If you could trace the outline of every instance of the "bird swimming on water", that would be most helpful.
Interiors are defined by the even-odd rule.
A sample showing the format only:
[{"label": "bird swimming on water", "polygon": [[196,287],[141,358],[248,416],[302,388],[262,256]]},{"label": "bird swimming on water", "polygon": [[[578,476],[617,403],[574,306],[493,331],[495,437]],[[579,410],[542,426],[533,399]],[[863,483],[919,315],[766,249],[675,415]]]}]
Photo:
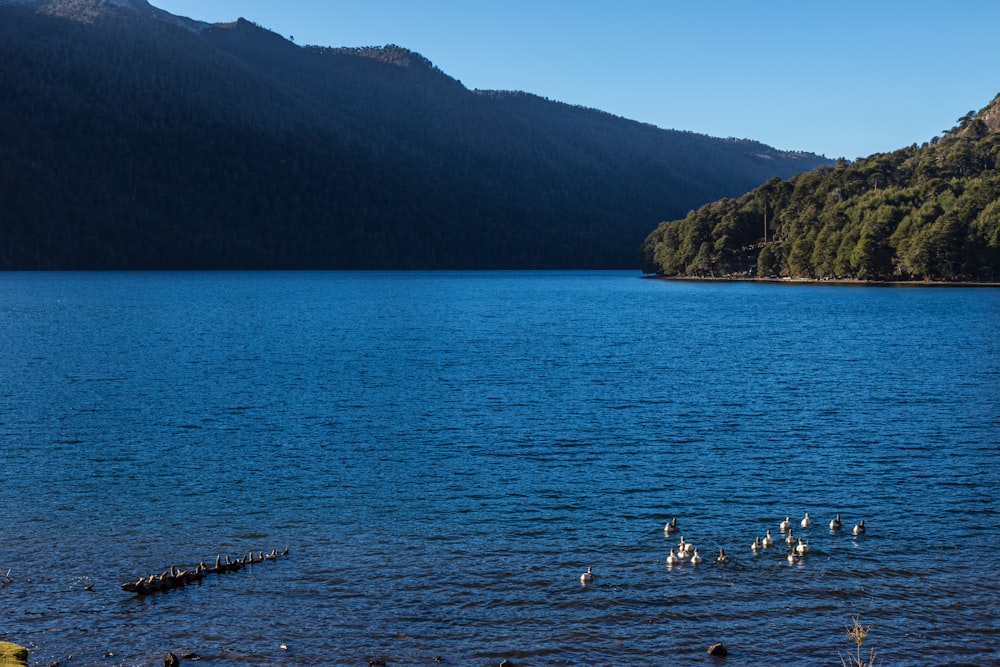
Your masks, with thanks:
[{"label": "bird swimming on water", "polygon": [[690,554],[694,546],[690,543],[686,542],[683,536],[680,537],[680,542],[678,545],[678,556],[684,557]]},{"label": "bird swimming on water", "polygon": [[862,519],[859,524],[854,526],[853,533],[855,536],[863,534],[866,532],[865,521]]},{"label": "bird swimming on water", "polygon": [[671,566],[679,564],[681,561],[681,559],[677,557],[673,548],[671,548],[668,556],[666,560],[667,565]]},{"label": "bird swimming on water", "polygon": [[762,543],[765,548],[769,548],[773,546],[774,542],[770,530],[767,530],[764,538]]},{"label": "bird swimming on water", "polygon": [[831,520],[829,526],[830,530],[840,530],[842,527],[841,517],[838,513],[835,518],[836,519]]},{"label": "bird swimming on water", "polygon": [[693,554],[690,560],[691,564],[697,564],[702,562],[702,559],[699,554],[697,548],[693,549]]},{"label": "bird swimming on water", "polygon": [[678,529],[677,520],[675,516],[671,521],[665,524],[664,530],[665,534],[669,535],[675,533]]},{"label": "bird swimming on water", "polygon": [[729,562],[729,558],[726,554],[723,548],[720,547],[720,554],[716,559],[716,563],[725,564]]},{"label": "bird swimming on water", "polygon": [[808,527],[811,525],[811,521],[808,512],[806,512],[804,518],[800,521],[800,526],[804,528]]},{"label": "bird swimming on water", "polygon": [[786,517],[786,519],[780,523],[779,527],[781,532],[785,532],[787,530],[791,528],[791,522],[790,517]]},{"label": "bird swimming on water", "polygon": [[760,536],[757,536],[755,540],[751,545],[751,550],[755,553],[759,552],[763,547],[763,543],[761,540]]},{"label": "bird swimming on water", "polygon": [[799,556],[803,556],[807,554],[809,549],[808,544],[803,541],[800,537],[796,546],[795,547],[795,553]]},{"label": "bird swimming on water", "polygon": [[594,580],[594,575],[592,572],[592,567],[588,565],[587,571],[580,575],[580,579],[581,583],[586,584],[590,583]]}]

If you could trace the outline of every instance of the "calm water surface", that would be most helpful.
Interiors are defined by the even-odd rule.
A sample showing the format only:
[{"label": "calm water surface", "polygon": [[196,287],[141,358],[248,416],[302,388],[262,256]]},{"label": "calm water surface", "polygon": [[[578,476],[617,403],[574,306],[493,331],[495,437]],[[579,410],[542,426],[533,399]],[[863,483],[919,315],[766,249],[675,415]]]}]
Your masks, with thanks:
[{"label": "calm water surface", "polygon": [[[856,616],[874,626],[868,640],[888,665],[1000,665],[1000,507],[1000,289],[874,288],[812,285],[685,283],[644,280],[632,272],[592,273],[286,273],[0,274],[0,566],[14,581],[0,589],[0,638],[29,646],[33,665],[160,665],[165,651],[198,654],[203,665],[428,665],[581,665],[713,664],[705,648],[720,640],[731,649],[726,665],[797,664],[836,665],[852,647],[843,628]],[[120,591],[120,582],[227,554],[289,546],[291,556],[165,594],[137,597]],[[807,559],[789,566],[784,545],[754,556],[748,545],[789,515],[812,547]],[[665,558],[680,536],[665,537],[662,525],[673,515],[707,562],[667,568]],[[826,524],[840,512],[847,529],[831,534]],[[711,562],[721,546],[733,557],[728,567]],[[598,577],[587,587],[578,578],[588,565]],[[867,535],[853,538],[849,528],[864,518]],[[806,511],[816,522],[806,530],[796,524]]]}]

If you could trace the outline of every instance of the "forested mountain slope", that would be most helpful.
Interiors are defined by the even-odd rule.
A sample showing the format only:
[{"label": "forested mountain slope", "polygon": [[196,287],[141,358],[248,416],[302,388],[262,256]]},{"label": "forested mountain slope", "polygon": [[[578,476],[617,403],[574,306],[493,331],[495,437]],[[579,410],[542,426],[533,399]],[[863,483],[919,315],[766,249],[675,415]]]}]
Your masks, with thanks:
[{"label": "forested mountain slope", "polygon": [[775,178],[737,199],[723,199],[704,205],[678,220],[662,223],[648,236],[642,248],[642,270],[666,276],[721,277],[778,277],[891,281],[1000,281],[1000,94],[985,109],[963,115],[955,127],[926,144],[815,169],[786,180]]},{"label": "forested mountain slope", "polygon": [[774,176],[786,177],[830,161],[811,154],[781,152],[755,142],[720,139],[663,129],[525,94],[469,90],[419,55],[400,47],[356,48],[304,47],[243,19],[219,26],[171,15],[140,0],[0,0],[0,269],[293,268],[634,268],[637,248],[653,223],[722,196],[736,196]]}]

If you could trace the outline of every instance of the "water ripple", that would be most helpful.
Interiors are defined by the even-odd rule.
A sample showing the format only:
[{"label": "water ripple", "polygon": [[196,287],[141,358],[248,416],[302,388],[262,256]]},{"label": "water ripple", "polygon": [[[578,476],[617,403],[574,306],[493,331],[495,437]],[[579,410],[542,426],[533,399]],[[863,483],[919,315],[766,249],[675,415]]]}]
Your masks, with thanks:
[{"label": "water ripple", "polygon": [[[29,646],[36,663],[160,665],[164,651],[193,652],[212,665],[431,664],[495,665],[656,664],[703,659],[709,643],[726,642],[731,666],[770,663],[835,664],[851,646],[844,629],[854,615],[873,625],[871,642],[888,665],[999,664],[997,564],[1000,413],[1000,292],[992,290],[839,290],[815,286],[679,284],[640,280],[629,274],[301,274],[29,274],[4,276],[0,429],[7,451],[0,479],[0,566],[12,569],[14,584],[1,589],[4,636]],[[119,582],[168,567],[289,545],[292,556],[166,594],[135,598],[121,594]],[[815,523],[792,530],[810,543],[810,555],[790,566],[784,543],[754,555],[751,540],[808,511]],[[675,516],[707,562],[667,567],[665,557],[680,535],[664,536],[663,525]],[[846,528],[832,533],[825,524],[838,512]],[[869,532],[855,539],[849,528],[863,518]],[[724,567],[712,562],[722,546],[733,561]],[[598,576],[586,587],[578,577],[590,565]]]}]

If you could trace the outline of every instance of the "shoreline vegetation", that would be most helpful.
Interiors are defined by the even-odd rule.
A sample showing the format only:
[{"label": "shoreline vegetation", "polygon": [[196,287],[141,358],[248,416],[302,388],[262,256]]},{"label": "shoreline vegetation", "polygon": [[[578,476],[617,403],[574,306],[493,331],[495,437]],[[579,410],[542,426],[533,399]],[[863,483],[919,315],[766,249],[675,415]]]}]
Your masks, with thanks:
[{"label": "shoreline vegetation", "polygon": [[647,236],[639,251],[642,271],[668,277],[740,276],[830,282],[834,280],[879,284],[975,284],[1000,282],[1000,94],[978,113],[971,111],[959,118],[956,126],[926,143],[853,161],[838,159],[834,166],[822,166],[787,179],[773,178],[740,198],[716,200],[690,212],[682,219],[663,222]]}]

